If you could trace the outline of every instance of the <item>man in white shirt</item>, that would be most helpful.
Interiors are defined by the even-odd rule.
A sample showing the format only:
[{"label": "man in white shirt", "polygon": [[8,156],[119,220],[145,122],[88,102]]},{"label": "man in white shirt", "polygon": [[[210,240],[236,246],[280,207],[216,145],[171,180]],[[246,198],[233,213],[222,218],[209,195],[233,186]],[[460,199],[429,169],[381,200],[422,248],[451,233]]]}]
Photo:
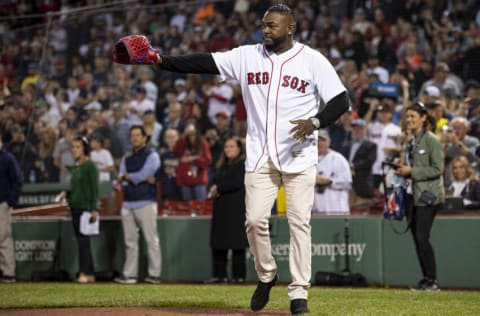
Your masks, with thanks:
[{"label": "man in white shirt", "polygon": [[115,170],[113,157],[109,151],[103,147],[104,140],[102,136],[98,135],[94,135],[91,140],[90,143],[92,151],[91,150],[90,156],[91,160],[97,165],[99,172],[99,182],[107,182],[111,180],[111,173]]},{"label": "man in white shirt", "polygon": [[220,112],[226,112],[230,118],[234,108],[231,102],[234,92],[233,88],[229,84],[222,82],[218,76],[213,76],[213,85],[206,89],[205,93],[208,97],[208,115],[212,123],[216,124],[216,114]]},{"label": "man in white shirt", "polygon": [[[307,303],[311,277],[311,232],[310,219],[313,202],[316,167],[318,161],[317,130],[333,123],[349,108],[350,102],[344,86],[327,58],[316,50],[294,40],[296,21],[293,11],[285,4],[275,4],[268,9],[262,20],[263,43],[240,46],[229,51],[175,56],[154,55],[153,61],[160,69],[185,73],[205,73],[219,75],[222,80],[237,80],[240,85],[247,115],[246,158],[245,166],[246,216],[246,229],[250,247],[255,259],[255,267],[259,281],[250,301],[250,308],[254,311],[259,311],[267,305],[271,290],[278,280],[276,260],[273,256],[269,231],[269,221],[271,210],[281,185],[284,185],[287,203],[287,214],[290,231],[290,255],[289,262],[291,282],[288,287],[291,315],[301,315],[308,312]],[[326,105],[320,112],[321,102]],[[116,54],[116,60],[121,61]]]},{"label": "man in white shirt", "polygon": [[129,110],[128,121],[131,126],[136,125],[143,125],[143,122],[142,118],[144,113],[148,110],[155,111],[155,105],[153,101],[147,98],[146,89],[142,86],[138,86],[136,90],[136,98],[130,102],[129,106]]},{"label": "man in white shirt", "polygon": [[318,139],[318,159],[315,192],[312,213],[331,215],[346,215],[350,214],[349,199],[349,192],[352,182],[352,177],[349,163],[342,154],[330,149],[330,136],[326,130],[319,130]]},{"label": "man in white shirt", "polygon": [[153,70],[146,66],[142,67],[140,67],[137,73],[138,77],[140,81],[140,86],[144,87],[146,92],[146,97],[151,100],[154,104],[157,102],[158,94],[158,88],[156,84],[152,81],[154,75]]},{"label": "man in white shirt", "polygon": [[[382,165],[382,162],[400,152],[399,142],[401,137],[401,128],[392,122],[392,109],[388,106],[384,104],[379,104],[376,108],[376,120],[368,125],[367,138],[377,145],[377,154],[376,159],[372,167],[372,172],[374,176],[374,187],[378,189],[382,181],[383,175],[387,168],[386,166]],[[381,168],[386,168],[385,171]]]}]

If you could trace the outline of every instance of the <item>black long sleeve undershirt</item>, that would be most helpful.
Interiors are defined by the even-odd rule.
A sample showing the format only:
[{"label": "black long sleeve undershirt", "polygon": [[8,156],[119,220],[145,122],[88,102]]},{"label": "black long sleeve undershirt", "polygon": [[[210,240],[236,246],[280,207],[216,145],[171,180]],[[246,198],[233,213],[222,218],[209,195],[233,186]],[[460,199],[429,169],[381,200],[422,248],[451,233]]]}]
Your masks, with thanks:
[{"label": "black long sleeve undershirt", "polygon": [[159,66],[160,68],[165,70],[183,73],[195,73],[210,74],[214,74],[218,75],[220,73],[211,54],[212,53],[197,53],[193,54],[190,54],[178,56],[161,56],[162,62]]},{"label": "black long sleeve undershirt", "polygon": [[319,112],[315,117],[319,119],[321,128],[325,128],[332,124],[344,113],[349,109],[350,105],[350,100],[346,91],[339,94],[330,100],[327,104],[323,111]]}]

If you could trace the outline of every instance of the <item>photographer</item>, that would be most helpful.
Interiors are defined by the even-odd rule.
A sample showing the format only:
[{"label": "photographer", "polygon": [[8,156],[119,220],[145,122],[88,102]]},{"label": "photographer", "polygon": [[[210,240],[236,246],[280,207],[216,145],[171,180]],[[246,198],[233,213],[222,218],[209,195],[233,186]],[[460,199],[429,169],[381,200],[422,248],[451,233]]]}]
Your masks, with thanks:
[{"label": "photographer", "polygon": [[444,191],[442,173],[444,169],[444,155],[440,141],[433,132],[434,124],[433,118],[428,113],[422,103],[415,103],[406,109],[405,116],[405,126],[411,137],[407,145],[405,164],[399,165],[396,169],[396,173],[407,180],[407,201],[409,225],[415,243],[417,256],[422,270],[423,278],[418,283],[414,290],[438,291],[439,287],[436,278],[436,267],[434,251],[430,241],[430,231],[437,212],[444,200]]}]

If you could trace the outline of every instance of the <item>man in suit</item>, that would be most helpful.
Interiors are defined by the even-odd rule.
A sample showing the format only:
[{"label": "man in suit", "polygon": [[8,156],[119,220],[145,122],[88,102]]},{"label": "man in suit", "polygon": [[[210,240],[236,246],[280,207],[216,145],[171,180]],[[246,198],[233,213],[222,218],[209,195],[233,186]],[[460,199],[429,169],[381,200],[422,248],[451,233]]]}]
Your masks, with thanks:
[{"label": "man in suit", "polygon": [[345,144],[342,149],[341,152],[349,162],[351,167],[353,179],[352,188],[349,195],[349,203],[351,208],[360,208],[369,207],[371,203],[371,199],[374,194],[374,180],[372,172],[372,167],[376,159],[377,153],[377,145],[367,139],[367,124],[365,120],[361,119],[356,119],[352,121],[352,137],[351,141]]}]

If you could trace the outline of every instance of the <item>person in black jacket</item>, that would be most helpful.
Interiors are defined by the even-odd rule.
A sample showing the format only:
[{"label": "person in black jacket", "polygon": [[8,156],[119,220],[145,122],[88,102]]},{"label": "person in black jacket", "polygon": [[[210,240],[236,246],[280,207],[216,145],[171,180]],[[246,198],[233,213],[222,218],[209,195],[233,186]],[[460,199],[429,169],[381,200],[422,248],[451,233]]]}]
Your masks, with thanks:
[{"label": "person in black jacket", "polygon": [[352,171],[352,177],[353,181],[349,199],[350,207],[366,207],[370,206],[372,198],[374,194],[374,180],[372,172],[372,167],[376,159],[377,151],[376,153],[377,148],[376,144],[366,139],[367,124],[365,120],[361,119],[356,119],[352,121],[352,140],[343,147],[341,152],[350,163]]},{"label": "person in black jacket", "polygon": [[13,283],[16,281],[15,276],[15,262],[14,247],[12,235],[11,220],[11,216],[12,208],[17,204],[22,185],[22,179],[19,165],[13,155],[3,148],[2,137],[2,132],[0,128],[0,283]]},{"label": "person in black jacket", "polygon": [[209,191],[209,196],[213,197],[213,211],[211,227],[211,235],[210,244],[212,249],[213,261],[213,278],[207,281],[207,283],[224,283],[228,281],[227,272],[227,258],[229,249],[232,249],[232,283],[244,283],[246,274],[246,259],[245,252],[248,242],[245,230],[245,215],[246,211],[245,202],[245,192],[244,183],[245,167],[244,165],[245,157],[243,145],[239,138],[233,137],[226,140],[223,153],[216,164],[216,174],[212,185]]}]

